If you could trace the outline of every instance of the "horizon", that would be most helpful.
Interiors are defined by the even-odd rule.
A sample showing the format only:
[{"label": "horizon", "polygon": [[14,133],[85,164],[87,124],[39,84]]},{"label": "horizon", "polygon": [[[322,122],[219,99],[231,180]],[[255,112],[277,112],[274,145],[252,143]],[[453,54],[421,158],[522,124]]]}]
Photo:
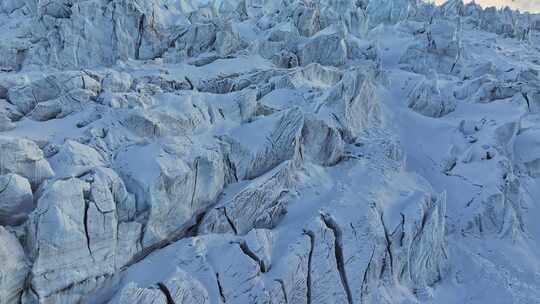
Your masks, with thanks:
[{"label": "horizon", "polygon": [[[536,13],[540,13],[540,1],[534,0],[475,0],[476,3],[484,7],[494,6],[499,8],[507,6],[511,8],[520,10],[521,11],[526,11]],[[435,3],[442,4],[448,0],[435,0]],[[472,0],[466,0],[463,2],[467,3],[472,2]]]}]

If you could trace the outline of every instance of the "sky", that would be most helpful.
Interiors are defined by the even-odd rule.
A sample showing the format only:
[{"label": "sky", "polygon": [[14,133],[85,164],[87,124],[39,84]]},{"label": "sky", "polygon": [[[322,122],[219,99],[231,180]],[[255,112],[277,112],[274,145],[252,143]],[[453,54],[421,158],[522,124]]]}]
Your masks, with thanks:
[{"label": "sky", "polygon": [[[507,6],[524,11],[540,12],[540,0],[476,0],[476,4],[477,3],[484,6],[493,6],[502,7]],[[440,4],[445,2],[445,0],[436,0],[436,2]],[[470,0],[466,0],[465,2],[471,2]]]}]

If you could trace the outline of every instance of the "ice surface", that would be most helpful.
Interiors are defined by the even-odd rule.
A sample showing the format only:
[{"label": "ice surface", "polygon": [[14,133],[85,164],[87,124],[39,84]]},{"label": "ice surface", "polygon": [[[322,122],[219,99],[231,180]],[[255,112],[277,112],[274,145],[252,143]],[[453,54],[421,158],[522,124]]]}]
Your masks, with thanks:
[{"label": "ice surface", "polygon": [[540,303],[540,138],[540,16],[530,13],[540,8],[535,2],[520,0],[503,3],[529,12],[484,7],[504,4],[477,0],[476,4],[450,0],[439,6],[418,0],[301,1],[284,0],[5,0],[0,2],[0,262],[0,304],[104,303],[361,304]]}]

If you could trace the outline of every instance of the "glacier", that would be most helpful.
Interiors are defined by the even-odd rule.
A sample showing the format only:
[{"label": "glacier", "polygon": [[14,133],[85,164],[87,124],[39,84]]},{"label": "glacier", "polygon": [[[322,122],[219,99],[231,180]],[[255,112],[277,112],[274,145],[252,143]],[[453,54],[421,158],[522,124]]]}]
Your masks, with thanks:
[{"label": "glacier", "polygon": [[0,4],[0,262],[0,304],[50,304],[54,303],[165,304],[289,304],[540,303],[540,159],[540,15],[453,0],[438,4],[413,0],[4,0]]}]

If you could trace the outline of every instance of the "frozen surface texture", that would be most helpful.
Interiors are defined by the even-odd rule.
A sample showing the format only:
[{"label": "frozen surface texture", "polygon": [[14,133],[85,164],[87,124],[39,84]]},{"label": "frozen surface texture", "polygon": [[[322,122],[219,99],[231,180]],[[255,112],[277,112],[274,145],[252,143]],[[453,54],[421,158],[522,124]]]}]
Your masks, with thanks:
[{"label": "frozen surface texture", "polygon": [[540,59],[540,17],[531,14],[483,7],[452,0],[438,6],[415,0],[302,1],[279,0],[1,0],[0,5],[0,304],[149,304],[289,304],[540,303]]}]

